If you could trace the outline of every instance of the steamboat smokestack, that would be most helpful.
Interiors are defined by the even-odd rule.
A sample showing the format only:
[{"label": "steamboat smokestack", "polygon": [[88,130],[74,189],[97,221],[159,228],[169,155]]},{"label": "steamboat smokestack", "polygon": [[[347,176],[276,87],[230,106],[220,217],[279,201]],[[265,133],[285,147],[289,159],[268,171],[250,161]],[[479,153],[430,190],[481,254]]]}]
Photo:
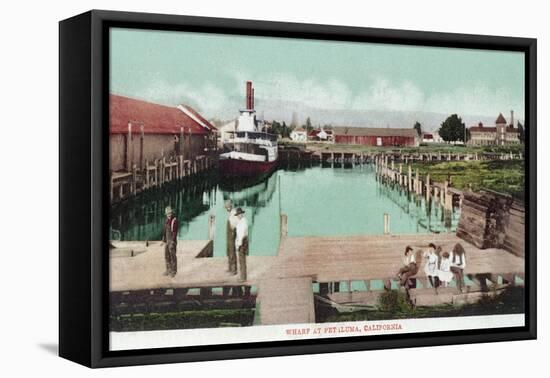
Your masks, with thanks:
[{"label": "steamboat smokestack", "polygon": [[254,91],[252,85],[252,81],[247,81],[246,86],[246,109],[248,110],[252,110],[254,106]]},{"label": "steamboat smokestack", "polygon": [[511,110],[510,126],[513,128],[514,126],[514,112],[515,111]]}]

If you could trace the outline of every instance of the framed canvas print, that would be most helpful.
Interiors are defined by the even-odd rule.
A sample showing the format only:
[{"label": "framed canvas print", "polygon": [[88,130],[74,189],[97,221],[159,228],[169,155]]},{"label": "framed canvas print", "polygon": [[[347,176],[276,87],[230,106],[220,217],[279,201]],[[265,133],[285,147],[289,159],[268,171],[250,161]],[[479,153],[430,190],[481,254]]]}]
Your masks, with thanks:
[{"label": "framed canvas print", "polygon": [[95,367],[528,339],[536,338],[536,164],[536,40],[532,39],[101,11],[92,11],[60,22],[60,356]]}]

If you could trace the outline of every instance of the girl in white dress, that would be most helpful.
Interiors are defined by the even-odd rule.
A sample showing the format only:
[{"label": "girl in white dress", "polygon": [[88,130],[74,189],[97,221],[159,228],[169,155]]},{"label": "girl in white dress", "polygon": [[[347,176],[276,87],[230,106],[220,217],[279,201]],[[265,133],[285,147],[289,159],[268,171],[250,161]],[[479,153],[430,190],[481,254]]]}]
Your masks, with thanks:
[{"label": "girl in white dress", "polygon": [[439,271],[438,262],[438,257],[436,253],[436,246],[432,243],[430,243],[428,251],[424,255],[426,262],[424,269],[425,273],[429,280],[431,286],[437,291],[437,287],[439,283],[438,280],[438,269]]},{"label": "girl in white dress", "polygon": [[447,287],[449,283],[453,278],[453,272],[451,272],[451,261],[450,256],[448,252],[443,252],[438,273],[438,277],[441,282],[443,282],[444,286]]},{"label": "girl in white dress", "polygon": [[450,259],[451,261],[451,271],[454,275],[457,283],[457,287],[459,292],[463,292],[464,278],[464,270],[466,266],[466,256],[465,251],[463,247],[459,242],[454,247],[452,251],[452,255]]}]

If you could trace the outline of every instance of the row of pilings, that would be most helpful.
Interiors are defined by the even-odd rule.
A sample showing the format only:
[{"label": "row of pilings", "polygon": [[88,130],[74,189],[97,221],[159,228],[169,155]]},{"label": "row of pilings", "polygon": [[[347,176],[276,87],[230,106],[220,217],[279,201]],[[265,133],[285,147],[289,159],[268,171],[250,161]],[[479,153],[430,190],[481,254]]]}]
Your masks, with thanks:
[{"label": "row of pilings", "polygon": [[452,187],[450,181],[446,180],[442,183],[434,182],[431,178],[429,173],[423,176],[420,175],[417,167],[413,172],[412,163],[406,159],[405,162],[401,161],[397,162],[393,155],[382,154],[373,156],[373,163],[377,179],[385,183],[392,185],[396,185],[410,194],[414,194],[418,198],[424,198],[428,207],[434,201],[435,204],[443,207],[446,212],[452,212],[454,205],[460,206],[463,195],[462,191]]},{"label": "row of pilings", "polygon": [[111,204],[117,203],[153,188],[160,188],[168,184],[197,176],[202,173],[214,169],[217,165],[217,158],[207,155],[200,155],[191,160],[185,159],[183,155],[176,155],[169,157],[164,157],[150,161],[146,160],[144,166],[140,169],[135,163],[132,167],[130,171],[110,173],[110,198]]},{"label": "row of pilings", "polygon": [[295,150],[287,148],[286,150],[281,150],[281,158],[286,161],[293,162],[303,162],[308,161],[326,163],[357,164],[363,164],[373,162],[376,156],[383,155],[391,157],[395,160],[399,160],[407,164],[411,162],[452,161],[474,161],[497,160],[513,160],[517,159],[522,160],[524,155],[520,152],[516,153],[511,152],[507,153],[479,153],[477,152],[473,153],[429,152],[408,152],[396,151],[380,153],[381,152],[359,152],[332,150],[306,151]]}]

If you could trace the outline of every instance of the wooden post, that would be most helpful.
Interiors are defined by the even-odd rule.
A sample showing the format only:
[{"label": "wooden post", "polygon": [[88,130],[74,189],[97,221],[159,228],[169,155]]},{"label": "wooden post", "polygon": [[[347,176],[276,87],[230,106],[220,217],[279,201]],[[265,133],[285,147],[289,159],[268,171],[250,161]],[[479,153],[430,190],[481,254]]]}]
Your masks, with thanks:
[{"label": "wooden post", "polygon": [[281,239],[285,238],[288,234],[288,218],[286,214],[280,214],[280,237]]},{"label": "wooden post", "polygon": [[419,172],[417,167],[415,175],[415,190],[417,195],[421,194],[421,185],[419,177]]},{"label": "wooden post", "polygon": [[141,172],[143,170],[144,158],[144,126],[142,125],[140,125],[140,155],[139,168]]},{"label": "wooden post", "polygon": [[430,174],[428,173],[426,177],[426,199],[427,203],[429,203],[431,198],[431,193],[430,178]]},{"label": "wooden post", "polygon": [[154,172],[154,185],[155,187],[158,186],[158,171],[159,163],[158,159],[155,159],[154,162],[154,167],[155,165]]},{"label": "wooden post", "polygon": [[110,175],[110,197],[111,203],[113,203],[114,191],[113,182],[114,184],[113,178],[113,174],[111,170]]},{"label": "wooden post", "polygon": [[163,156],[160,162],[160,182],[163,186],[166,180],[166,161],[164,155]]},{"label": "wooden post", "polygon": [[149,168],[148,160],[145,160],[145,188],[149,188],[150,186]]},{"label": "wooden post", "polygon": [[180,138],[179,145],[180,149],[179,153],[182,157],[184,154],[184,146],[185,142],[184,135],[184,128],[182,127],[180,127]]},{"label": "wooden post", "polygon": [[124,183],[123,180],[120,184],[119,189],[119,198],[121,201],[124,197]]},{"label": "wooden post", "polygon": [[214,240],[215,234],[215,216],[214,214],[210,214],[209,216],[208,225],[208,239],[210,240]]},{"label": "wooden post", "polygon": [[408,191],[411,192],[412,190],[412,168],[410,164],[408,166]]},{"label": "wooden post", "polygon": [[132,183],[132,195],[135,195],[137,191],[137,168],[136,164],[133,164],[132,171],[132,179],[131,177]]},{"label": "wooden post", "polygon": [[445,180],[444,182],[444,186],[443,190],[441,194],[441,199],[443,203],[444,207],[445,206],[446,198],[447,197],[448,185],[449,185],[448,180]]},{"label": "wooden post", "polygon": [[132,126],[131,122],[128,122],[128,130],[126,142],[126,162],[125,167],[127,172],[131,172],[132,160]]},{"label": "wooden post", "polygon": [[387,235],[390,233],[390,218],[389,214],[385,213],[384,216],[384,234]]},{"label": "wooden post", "polygon": [[445,210],[452,211],[452,201],[453,195],[449,193],[448,192],[448,181],[445,181],[445,202],[444,204]]}]

